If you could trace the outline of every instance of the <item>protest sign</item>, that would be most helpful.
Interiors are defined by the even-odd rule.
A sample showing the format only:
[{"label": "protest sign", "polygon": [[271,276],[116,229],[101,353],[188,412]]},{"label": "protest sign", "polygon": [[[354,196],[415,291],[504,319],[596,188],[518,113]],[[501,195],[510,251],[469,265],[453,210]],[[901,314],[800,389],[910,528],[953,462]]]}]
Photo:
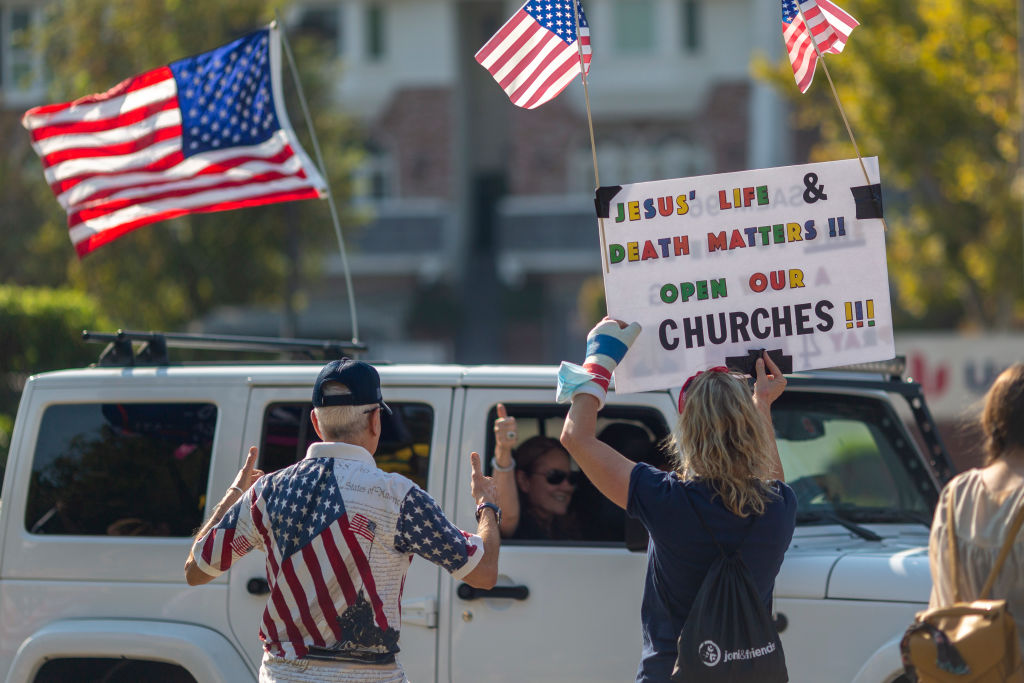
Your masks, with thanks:
[{"label": "protest sign", "polygon": [[754,350],[767,349],[787,372],[893,358],[894,348],[877,157],[860,161],[856,159],[641,183],[597,190],[598,214],[604,216],[608,269],[604,276],[608,315],[622,320],[639,322],[644,329],[615,373],[616,391],[630,392],[680,386],[687,376],[715,365],[744,366]]}]

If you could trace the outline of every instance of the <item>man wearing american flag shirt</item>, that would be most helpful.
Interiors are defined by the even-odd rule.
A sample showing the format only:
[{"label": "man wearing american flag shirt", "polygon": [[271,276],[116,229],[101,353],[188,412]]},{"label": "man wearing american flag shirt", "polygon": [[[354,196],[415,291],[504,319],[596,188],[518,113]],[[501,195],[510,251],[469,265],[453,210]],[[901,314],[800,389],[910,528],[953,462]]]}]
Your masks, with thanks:
[{"label": "man wearing american flag shirt", "polygon": [[455,527],[427,493],[402,475],[381,471],[372,459],[381,435],[381,411],[391,412],[382,399],[378,372],[366,363],[345,359],[327,364],[314,383],[312,424],[323,442],[311,445],[304,460],[266,476],[256,468],[257,450],[251,447],[245,464],[211,516],[198,533],[184,569],[189,585],[205,584],[230,568],[233,562],[256,547],[265,552],[270,593],[258,630],[264,649],[260,682],[325,681],[399,683],[407,680],[397,659],[402,585],[414,553],[444,568],[456,579],[481,588],[493,587],[497,577],[499,511],[494,483],[482,474],[478,453],[471,454],[472,473],[471,492],[477,504],[478,533],[472,535]]}]

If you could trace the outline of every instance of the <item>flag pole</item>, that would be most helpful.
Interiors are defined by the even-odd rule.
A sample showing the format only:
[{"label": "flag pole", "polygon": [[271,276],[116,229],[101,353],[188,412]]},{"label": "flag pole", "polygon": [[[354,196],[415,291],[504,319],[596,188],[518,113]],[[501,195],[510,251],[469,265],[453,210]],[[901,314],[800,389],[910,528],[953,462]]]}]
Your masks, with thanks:
[{"label": "flag pole", "polygon": [[[599,175],[594,132],[591,110],[587,74],[580,37],[580,30],[578,4],[578,0],[572,0],[575,29],[575,34],[584,91],[589,134],[594,170],[596,189],[601,187]],[[598,216],[602,262],[606,273],[610,272],[606,243],[604,217]]]},{"label": "flag pole", "polygon": [[319,170],[325,181],[327,202],[339,248],[346,286],[352,327],[352,339],[353,343],[359,344],[359,333],[354,294],[348,260],[337,211],[319,144],[297,68],[295,59],[278,11],[275,9],[275,24],[281,27],[279,33],[289,64],[290,69],[305,120],[311,139]]},{"label": "flag pole", "polygon": [[[801,18],[817,57],[829,82],[832,94],[856,154],[866,182],[870,185],[872,182],[868,174],[851,127],[822,53],[819,48],[817,41],[805,17],[801,4],[801,0],[797,0],[796,5]],[[888,231],[885,219],[881,217],[883,229]]]}]

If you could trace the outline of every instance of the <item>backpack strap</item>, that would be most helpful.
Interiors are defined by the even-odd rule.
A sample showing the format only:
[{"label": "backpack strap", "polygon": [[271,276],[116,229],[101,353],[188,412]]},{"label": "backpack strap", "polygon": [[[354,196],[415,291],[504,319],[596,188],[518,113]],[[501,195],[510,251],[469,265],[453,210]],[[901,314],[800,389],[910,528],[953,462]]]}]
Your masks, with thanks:
[{"label": "backpack strap", "polygon": [[996,561],[981,591],[979,598],[983,600],[987,598],[1004,563],[1012,547],[1024,521],[1024,505],[1022,505],[1015,515]]},{"label": "backpack strap", "polygon": [[955,515],[955,489],[951,487],[948,492],[947,505],[947,518],[948,544],[950,563],[950,571],[953,590],[953,602],[960,602],[959,585],[959,565],[958,552],[954,525]]}]

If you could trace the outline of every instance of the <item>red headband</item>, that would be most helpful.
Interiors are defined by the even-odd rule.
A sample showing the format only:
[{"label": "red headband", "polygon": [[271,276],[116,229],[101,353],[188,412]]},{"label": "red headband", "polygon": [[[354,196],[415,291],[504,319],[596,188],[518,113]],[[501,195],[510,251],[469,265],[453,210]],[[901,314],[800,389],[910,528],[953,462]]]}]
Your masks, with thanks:
[{"label": "red headband", "polygon": [[[685,402],[685,395],[688,388],[692,382],[697,376],[701,375],[705,371],[699,371],[686,379],[682,386],[679,396],[678,403],[678,410],[681,415]],[[707,372],[722,372],[727,373],[731,371],[725,366],[716,366],[709,369]]]}]

